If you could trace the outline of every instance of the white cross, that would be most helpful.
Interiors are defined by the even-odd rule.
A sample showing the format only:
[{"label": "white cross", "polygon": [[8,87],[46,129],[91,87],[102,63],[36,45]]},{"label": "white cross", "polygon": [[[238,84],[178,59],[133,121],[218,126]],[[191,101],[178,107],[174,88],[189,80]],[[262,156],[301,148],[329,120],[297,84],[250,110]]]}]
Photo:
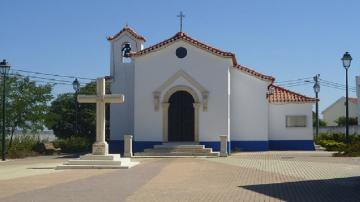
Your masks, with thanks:
[{"label": "white cross", "polygon": [[[96,141],[97,142],[93,145],[99,144],[102,145],[108,145],[105,141],[105,104],[108,103],[123,103],[124,101],[124,95],[118,94],[105,94],[105,79],[103,78],[97,78],[96,84],[97,90],[97,91],[96,95],[78,95],[77,99],[79,103],[96,103]],[[93,147],[93,154],[106,155],[108,152],[107,146],[105,148],[104,146],[104,151],[97,151],[99,152],[94,151],[94,146]]]}]

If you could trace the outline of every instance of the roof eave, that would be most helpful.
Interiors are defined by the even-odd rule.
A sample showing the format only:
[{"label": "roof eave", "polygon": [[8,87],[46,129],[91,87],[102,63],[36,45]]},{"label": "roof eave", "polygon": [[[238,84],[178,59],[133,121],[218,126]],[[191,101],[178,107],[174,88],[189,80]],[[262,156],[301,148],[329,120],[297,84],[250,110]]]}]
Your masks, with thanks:
[{"label": "roof eave", "polygon": [[112,41],[115,40],[124,33],[130,33],[128,34],[132,36],[136,39],[140,40],[144,42],[146,42],[146,39],[142,36],[138,34],[131,28],[127,26],[125,27],[116,34],[112,36],[108,36],[107,39],[108,41]]}]

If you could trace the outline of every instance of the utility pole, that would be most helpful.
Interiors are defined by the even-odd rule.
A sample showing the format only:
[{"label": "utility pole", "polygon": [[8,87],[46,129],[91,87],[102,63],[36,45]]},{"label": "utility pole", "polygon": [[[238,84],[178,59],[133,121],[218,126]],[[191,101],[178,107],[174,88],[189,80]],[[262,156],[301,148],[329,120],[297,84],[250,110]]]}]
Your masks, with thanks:
[{"label": "utility pole", "polygon": [[4,161],[6,160],[5,149],[5,145],[6,137],[5,139],[6,121],[6,100],[5,102],[6,96],[6,77],[9,71],[11,66],[10,65],[6,60],[2,60],[4,61],[0,62],[0,68],[3,78],[3,83],[2,102],[2,152],[1,157],[2,161]]},{"label": "utility pole", "polygon": [[316,100],[316,129],[315,138],[317,138],[319,134],[319,127],[320,123],[319,118],[319,102],[318,95],[320,91],[320,74],[317,74],[317,75],[313,77],[314,81],[314,86],[313,86],[315,94]]},{"label": "utility pole", "polygon": [[79,135],[78,132],[79,132],[78,127],[78,112],[79,108],[77,98],[80,88],[80,83],[77,78],[73,81],[73,88],[75,92],[74,95],[75,111],[75,120],[74,129],[75,135]]}]

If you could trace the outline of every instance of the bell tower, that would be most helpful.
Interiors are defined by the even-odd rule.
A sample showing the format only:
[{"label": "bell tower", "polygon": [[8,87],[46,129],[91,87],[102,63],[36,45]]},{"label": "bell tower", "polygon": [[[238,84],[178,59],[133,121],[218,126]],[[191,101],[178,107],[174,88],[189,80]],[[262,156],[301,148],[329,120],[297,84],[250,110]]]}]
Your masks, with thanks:
[{"label": "bell tower", "polygon": [[110,140],[123,140],[123,135],[134,135],[134,70],[135,66],[133,57],[132,59],[130,53],[142,50],[144,46],[145,38],[126,25],[120,32],[113,36],[107,38],[110,43],[111,50],[110,51],[110,66],[111,88],[111,94],[120,93],[125,95],[125,102],[120,105],[112,104],[110,107]]},{"label": "bell tower", "polygon": [[144,46],[145,38],[142,36],[138,34],[131,28],[127,25],[120,31],[120,32],[113,36],[110,36],[107,38],[110,43],[111,47],[110,62],[110,76],[114,79],[116,79],[116,74],[120,67],[124,64],[129,64],[133,63],[129,53],[134,52],[136,52],[142,50]]}]

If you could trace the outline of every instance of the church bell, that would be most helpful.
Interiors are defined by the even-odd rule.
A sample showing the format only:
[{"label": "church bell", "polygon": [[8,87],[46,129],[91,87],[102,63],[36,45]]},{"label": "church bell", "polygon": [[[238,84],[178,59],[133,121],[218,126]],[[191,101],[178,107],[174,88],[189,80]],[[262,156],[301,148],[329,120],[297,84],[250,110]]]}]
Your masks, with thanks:
[{"label": "church bell", "polygon": [[129,54],[131,50],[131,45],[129,43],[125,43],[127,44],[124,44],[124,46],[121,51],[122,51],[123,55],[123,57],[129,57]]}]

